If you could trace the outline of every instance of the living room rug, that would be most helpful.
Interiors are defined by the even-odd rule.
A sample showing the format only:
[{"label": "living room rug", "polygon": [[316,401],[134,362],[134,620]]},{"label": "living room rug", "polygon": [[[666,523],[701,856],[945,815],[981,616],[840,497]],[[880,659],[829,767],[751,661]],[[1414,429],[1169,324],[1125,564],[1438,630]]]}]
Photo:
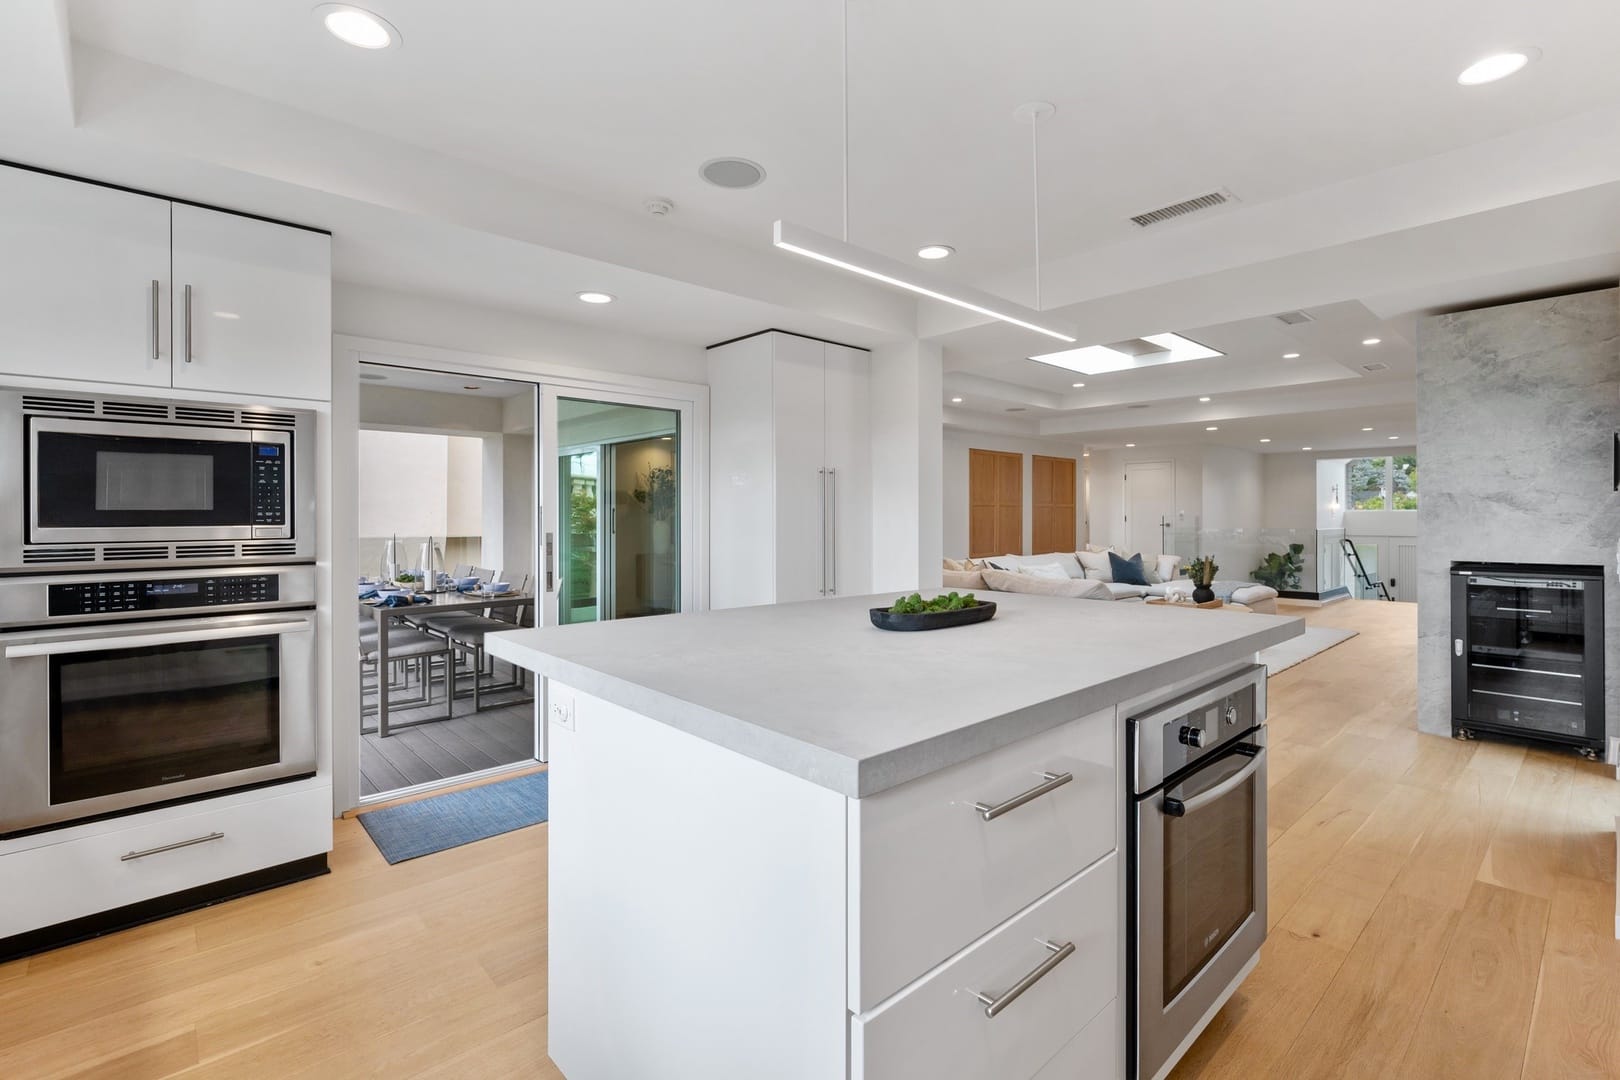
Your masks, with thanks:
[{"label": "living room rug", "polygon": [[1303,635],[1260,651],[1259,659],[1267,668],[1268,677],[1274,676],[1356,636],[1358,631],[1327,627],[1308,627]]},{"label": "living room rug", "polygon": [[548,772],[539,772],[359,814],[359,820],[388,863],[393,864],[544,822],[548,819]]}]

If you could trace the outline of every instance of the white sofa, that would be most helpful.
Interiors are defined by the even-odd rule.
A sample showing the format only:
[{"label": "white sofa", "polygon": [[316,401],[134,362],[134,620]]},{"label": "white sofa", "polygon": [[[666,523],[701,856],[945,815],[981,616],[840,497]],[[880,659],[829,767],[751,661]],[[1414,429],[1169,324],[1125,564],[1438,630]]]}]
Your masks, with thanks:
[{"label": "white sofa", "polygon": [[[1151,567],[1145,567],[1146,586],[1114,582],[1107,548],[1079,552],[1057,552],[1028,555],[1003,555],[980,560],[945,560],[944,586],[953,589],[980,589],[1138,602],[1150,597],[1164,597],[1173,592],[1191,594],[1193,583],[1179,576],[1180,556],[1159,556]],[[1246,581],[1215,581],[1212,586],[1217,597],[1261,613],[1275,614],[1277,593],[1273,588]]]}]

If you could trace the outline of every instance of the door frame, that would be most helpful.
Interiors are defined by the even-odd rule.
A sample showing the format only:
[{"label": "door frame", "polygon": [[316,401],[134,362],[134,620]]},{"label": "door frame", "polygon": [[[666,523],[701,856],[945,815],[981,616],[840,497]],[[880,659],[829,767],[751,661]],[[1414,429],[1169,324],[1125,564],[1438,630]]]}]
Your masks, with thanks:
[{"label": "door frame", "polygon": [[[1145,466],[1163,466],[1167,469],[1170,482],[1169,489],[1171,511],[1169,528],[1172,536],[1176,525],[1174,518],[1177,504],[1177,487],[1176,464],[1175,459],[1145,459],[1126,463],[1122,469],[1122,479],[1121,522],[1127,547],[1141,548],[1132,541],[1128,518],[1131,506],[1131,494],[1129,476],[1131,469]],[[1173,545],[1165,531],[1165,526],[1161,524],[1161,554],[1168,554]]]},{"label": "door frame", "polygon": [[[550,477],[552,492],[535,506],[533,563],[538,588],[544,589],[543,508],[555,505],[556,470],[540,467],[550,451],[543,425],[548,405],[555,437],[555,400],[559,391],[570,396],[617,394],[645,397],[644,403],[670,409],[673,400],[690,408],[691,422],[682,413],[681,453],[685,463],[681,480],[693,512],[683,514],[683,609],[705,611],[709,602],[708,496],[708,438],[709,392],[708,385],[592,370],[540,360],[529,360],[340,333],[332,335],[333,377],[330,421],[318,428],[318,450],[329,450],[331,500],[328,521],[317,524],[321,535],[331,537],[320,593],[329,599],[320,628],[330,641],[318,656],[322,694],[331,704],[331,723],[319,751],[323,758],[329,751],[335,815],[360,806],[358,668],[347,659],[354,651],[339,644],[356,640],[359,609],[347,598],[358,567],[354,544],[358,493],[359,365],[365,363],[536,384],[535,477]],[[548,761],[543,688],[537,686],[535,736],[536,760]],[[686,608],[688,594],[696,599]]]}]

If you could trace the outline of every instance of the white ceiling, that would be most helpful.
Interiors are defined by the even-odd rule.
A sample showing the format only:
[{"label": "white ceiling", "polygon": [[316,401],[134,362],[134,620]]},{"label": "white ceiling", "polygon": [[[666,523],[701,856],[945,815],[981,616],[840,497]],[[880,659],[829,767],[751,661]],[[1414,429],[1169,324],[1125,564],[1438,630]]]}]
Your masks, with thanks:
[{"label": "white ceiling", "polygon": [[[835,235],[841,228],[840,3],[613,0],[581,5],[365,0],[403,32],[402,48],[369,54],[341,45],[322,31],[305,0],[66,0],[67,27],[52,22],[53,0],[13,0],[0,13],[0,131],[10,156],[333,227],[338,277],[700,345],[771,325],[868,346],[918,333],[944,345],[952,424],[1114,445],[1150,439],[1257,440],[1268,419],[1275,443],[1298,443],[1285,420],[1378,411],[1377,422],[1412,426],[1414,312],[1608,280],[1620,271],[1620,74],[1611,57],[1620,7],[1604,0],[1369,0],[1353,8],[1259,0],[1200,6],[1167,0],[1111,5],[1027,1],[883,0],[849,7],[849,239],[906,260],[923,241],[953,244],[960,254],[929,269],[1033,304],[1030,130],[1012,122],[1012,109],[1030,99],[1058,105],[1040,132],[1042,304],[1099,344],[1171,329],[1224,350],[1226,358],[1089,379],[1027,362],[1046,343],[771,251],[768,224],[780,216]],[[1532,44],[1543,56],[1517,77],[1487,87],[1459,88],[1454,75],[1483,53]],[[750,191],[719,191],[696,178],[700,162],[729,153],[761,161],[769,178]],[[1221,187],[1237,204],[1141,231],[1126,216]],[[571,294],[592,287],[620,295],[607,309],[582,309]],[[1367,374],[1361,337],[1374,335],[1389,372]],[[1268,316],[1302,306],[1319,321],[1287,329]],[[654,219],[641,206],[649,195],[673,199],[674,214]],[[71,33],[70,63],[55,60],[53,33]]]}]

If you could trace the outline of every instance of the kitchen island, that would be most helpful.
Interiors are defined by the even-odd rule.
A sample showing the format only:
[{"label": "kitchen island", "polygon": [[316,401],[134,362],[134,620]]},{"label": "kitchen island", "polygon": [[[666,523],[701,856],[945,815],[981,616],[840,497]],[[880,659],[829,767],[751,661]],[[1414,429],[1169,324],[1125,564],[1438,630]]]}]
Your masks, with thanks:
[{"label": "kitchen island", "polygon": [[854,598],[502,633],[489,637],[489,653],[534,671],[544,682],[551,771],[548,886],[549,1052],[569,1080],[636,1078],[1036,1078],[1122,1076],[1125,1032],[1125,716],[1252,663],[1258,650],[1304,632],[1301,619],[999,594],[994,621],[931,633],[887,633],[871,627],[866,610],[893,597]]}]

